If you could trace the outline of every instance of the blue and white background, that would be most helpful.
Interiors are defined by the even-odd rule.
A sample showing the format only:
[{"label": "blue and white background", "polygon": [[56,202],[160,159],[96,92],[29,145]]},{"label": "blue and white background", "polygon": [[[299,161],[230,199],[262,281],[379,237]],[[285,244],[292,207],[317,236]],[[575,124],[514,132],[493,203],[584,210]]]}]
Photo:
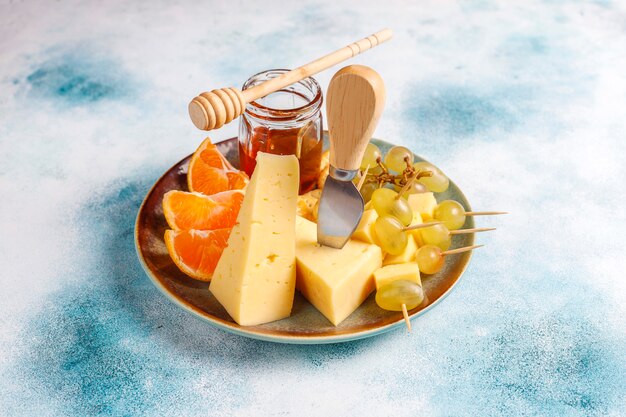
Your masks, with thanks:
[{"label": "blue and white background", "polygon": [[[226,1],[4,1],[0,2],[0,415],[7,416],[263,416],[626,416],[626,216],[624,190],[626,154],[626,3],[617,1],[266,1],[260,2]],[[511,215],[478,219],[478,225],[499,228],[476,238],[487,246],[477,251],[456,290],[434,310],[414,321],[412,335],[400,330],[367,340],[335,345],[289,346],[250,340],[213,329],[168,302],[145,277],[134,251],[133,228],[137,209],[153,182],[170,166],[193,151],[205,136],[188,121],[187,101],[200,91],[243,83],[249,75],[268,68],[297,66],[386,26],[393,28],[395,39],[352,60],[375,68],[385,79],[389,101],[375,136],[404,145],[440,166],[464,191],[475,210],[508,210]],[[215,142],[236,135],[235,123],[210,134]],[[334,71],[317,76],[325,89]]]}]

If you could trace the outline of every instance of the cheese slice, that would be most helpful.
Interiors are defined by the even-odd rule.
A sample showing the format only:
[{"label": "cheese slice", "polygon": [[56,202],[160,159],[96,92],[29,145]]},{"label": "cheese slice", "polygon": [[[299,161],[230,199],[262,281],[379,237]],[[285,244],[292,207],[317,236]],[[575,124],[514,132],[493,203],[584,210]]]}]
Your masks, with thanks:
[{"label": "cheese slice", "polygon": [[437,205],[437,202],[432,192],[412,194],[408,195],[408,202],[412,210],[421,214],[423,222],[432,219],[434,210]]},{"label": "cheese slice", "polygon": [[358,240],[371,244],[375,244],[373,232],[373,225],[378,217],[377,212],[373,209],[369,209],[364,211],[360,221],[355,231],[351,237]]},{"label": "cheese slice", "polygon": [[246,190],[246,194],[235,225],[232,230],[226,247],[216,267],[209,289],[236,322],[243,326],[260,324],[288,317],[292,308],[295,285],[295,223],[297,200],[299,185],[299,169],[298,160],[294,155],[282,156],[258,152],[256,159],[256,167]]},{"label": "cheese slice", "polygon": [[400,264],[410,262],[414,260],[416,255],[417,247],[414,237],[410,234],[408,234],[407,239],[407,244],[403,252],[398,255],[394,255],[388,254],[384,257],[383,264],[384,265]]},{"label": "cheese slice", "polygon": [[380,268],[374,272],[375,285],[377,290],[383,286],[397,280],[405,280],[413,282],[421,286],[421,279],[418,265],[414,262],[409,262],[407,263],[390,265]]},{"label": "cheese slice", "polygon": [[298,216],[296,225],[297,288],[309,302],[315,306],[326,318],[335,325],[339,324],[361,305],[373,290],[375,286],[372,273],[382,265],[382,252],[378,246],[356,240],[350,239],[342,249],[335,249],[317,244],[317,228],[316,224]]}]

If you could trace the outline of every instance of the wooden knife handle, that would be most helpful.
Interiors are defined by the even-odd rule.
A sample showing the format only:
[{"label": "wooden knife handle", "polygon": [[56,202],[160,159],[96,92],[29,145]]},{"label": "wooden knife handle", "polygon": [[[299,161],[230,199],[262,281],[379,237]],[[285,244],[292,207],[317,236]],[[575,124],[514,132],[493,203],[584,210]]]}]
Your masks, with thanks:
[{"label": "wooden knife handle", "polygon": [[359,168],[364,151],[375,129],[383,110],[385,101],[385,89],[383,81],[379,74],[371,68],[360,65],[350,65],[339,70],[333,77],[329,85],[326,96],[328,125],[330,140],[330,162],[333,167],[344,170],[355,170]]}]

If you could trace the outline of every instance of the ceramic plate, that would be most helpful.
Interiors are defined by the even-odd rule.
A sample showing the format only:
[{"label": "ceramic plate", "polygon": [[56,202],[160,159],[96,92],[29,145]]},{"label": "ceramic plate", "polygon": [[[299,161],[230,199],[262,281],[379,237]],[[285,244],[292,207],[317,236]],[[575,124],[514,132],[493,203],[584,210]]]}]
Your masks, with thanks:
[{"label": "ceramic plate", "polygon": [[[352,314],[338,326],[334,326],[296,291],[292,313],[289,318],[261,325],[244,327],[233,321],[225,310],[208,290],[209,283],[194,280],[183,274],[170,259],[164,241],[164,232],[168,228],[162,210],[163,195],[170,190],[187,190],[186,174],[190,155],[169,169],[152,187],[139,210],[135,230],[135,243],[139,258],[149,278],[164,295],[180,307],[217,328],[251,338],[281,343],[312,344],[344,342],[377,335],[405,325],[402,314],[383,310],[376,305],[373,294]],[[471,252],[447,256],[445,269],[434,275],[421,277],[426,297],[422,305],[408,312],[412,320],[423,314],[444,298],[452,289],[469,263]],[[239,166],[237,140],[233,138],[217,144],[218,148],[235,166]],[[472,209],[465,197],[451,180],[448,191],[436,195],[438,200],[453,199],[461,203],[468,210]],[[472,245],[474,240],[473,234],[454,236],[452,248]],[[372,139],[384,152],[393,145],[382,140]],[[473,219],[468,218],[465,227],[474,227]]]}]

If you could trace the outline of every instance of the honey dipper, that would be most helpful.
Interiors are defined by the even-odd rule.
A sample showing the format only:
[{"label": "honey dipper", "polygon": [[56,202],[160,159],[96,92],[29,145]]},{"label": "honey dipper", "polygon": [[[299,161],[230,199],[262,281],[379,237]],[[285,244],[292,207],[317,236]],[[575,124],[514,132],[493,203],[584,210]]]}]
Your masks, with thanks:
[{"label": "honey dipper", "polygon": [[320,72],[376,46],[392,38],[392,31],[388,28],[367,37],[284,74],[243,91],[233,87],[217,89],[202,93],[193,99],[189,104],[188,108],[190,117],[195,126],[202,130],[211,130],[219,128],[228,123],[242,114],[246,104]]}]

